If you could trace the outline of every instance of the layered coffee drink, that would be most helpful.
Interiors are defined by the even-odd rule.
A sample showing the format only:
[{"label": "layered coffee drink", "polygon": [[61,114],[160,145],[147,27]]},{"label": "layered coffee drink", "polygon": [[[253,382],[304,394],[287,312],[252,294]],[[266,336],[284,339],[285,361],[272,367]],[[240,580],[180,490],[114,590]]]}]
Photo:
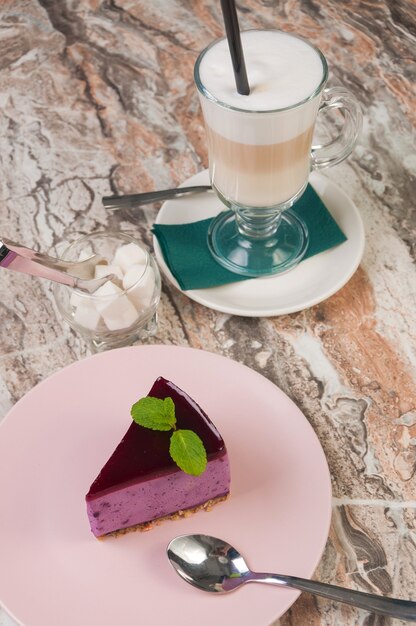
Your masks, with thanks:
[{"label": "layered coffee drink", "polygon": [[[288,271],[300,262],[308,250],[309,234],[305,222],[296,210],[290,210],[306,188],[311,170],[336,165],[349,156],[356,142],[361,126],[362,115],[358,101],[343,87],[325,88],[329,68],[322,52],[301,37],[279,31],[252,30],[241,33],[242,46],[250,91],[248,95],[238,94],[234,66],[238,80],[240,63],[239,46],[234,50],[232,36],[230,40],[232,59],[227,39],[215,41],[200,53],[195,65],[194,76],[207,129],[210,175],[212,185],[222,203],[230,210],[220,210],[209,224],[206,241],[210,252],[216,261],[231,272],[249,277],[266,276]],[[335,109],[341,112],[344,122],[337,136],[327,144],[311,147],[316,115]]]},{"label": "layered coffee drink", "polygon": [[278,31],[258,31],[254,30],[241,33],[250,90],[248,97],[237,93],[227,40],[219,40],[205,50],[196,66],[195,74],[208,135],[211,183],[227,205],[258,208],[289,204],[304,188],[309,177],[313,128],[320,102],[320,97],[327,73],[325,60],[319,51],[303,39]]}]

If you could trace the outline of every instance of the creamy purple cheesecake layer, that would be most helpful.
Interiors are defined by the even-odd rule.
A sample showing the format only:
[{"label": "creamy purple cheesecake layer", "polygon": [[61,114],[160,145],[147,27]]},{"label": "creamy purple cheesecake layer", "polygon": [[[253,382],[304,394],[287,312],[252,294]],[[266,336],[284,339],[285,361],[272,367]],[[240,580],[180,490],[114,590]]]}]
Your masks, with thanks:
[{"label": "creamy purple cheesecake layer", "polygon": [[209,501],[222,498],[230,492],[230,471],[227,451],[222,437],[207,415],[192,398],[170,381],[159,376],[147,395],[161,399],[171,397],[174,402],[177,428],[193,430],[203,442],[207,455],[207,466],[204,472],[198,476],[187,475],[174,463],[169,453],[170,432],[150,430],[132,422],[125,435],[91,486],[86,498],[87,512],[92,532],[96,537],[165,517],[187,509],[194,509]]},{"label": "creamy purple cheesecake layer", "polygon": [[228,494],[230,487],[228,457],[226,453],[223,457],[209,462],[205,471],[199,476],[191,476],[179,470],[173,472],[169,475],[131,485],[100,497],[87,501],[87,510],[92,532],[98,536],[147,522],[170,515],[182,510],[193,508],[208,501]]}]

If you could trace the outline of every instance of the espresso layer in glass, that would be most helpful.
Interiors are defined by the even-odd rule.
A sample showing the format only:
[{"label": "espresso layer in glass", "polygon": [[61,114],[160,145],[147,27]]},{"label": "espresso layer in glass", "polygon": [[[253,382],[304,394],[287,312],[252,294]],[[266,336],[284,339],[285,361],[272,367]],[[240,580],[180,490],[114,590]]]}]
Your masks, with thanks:
[{"label": "espresso layer in glass", "polygon": [[209,146],[211,182],[226,200],[236,204],[254,207],[268,207],[285,202],[293,196],[303,185],[308,176],[310,169],[310,154],[313,132],[313,128],[309,127],[305,131],[289,140],[268,144],[250,144],[233,141],[219,134],[207,126],[207,131]]}]

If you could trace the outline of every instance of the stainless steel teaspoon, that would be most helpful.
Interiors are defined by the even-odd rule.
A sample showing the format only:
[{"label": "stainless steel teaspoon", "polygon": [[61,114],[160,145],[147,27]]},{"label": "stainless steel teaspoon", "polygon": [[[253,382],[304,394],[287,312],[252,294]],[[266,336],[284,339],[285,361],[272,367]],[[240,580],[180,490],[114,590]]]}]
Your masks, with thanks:
[{"label": "stainless steel teaspoon", "polygon": [[293,588],[354,606],[371,612],[389,616],[408,621],[416,621],[416,602],[384,597],[376,595],[348,589],[302,578],[277,574],[251,572],[240,553],[228,543],[220,539],[205,535],[195,534],[179,536],[172,540],[168,546],[167,551],[168,558],[176,571],[183,579],[192,585],[204,591],[220,593],[226,593],[234,590],[246,583],[253,582],[259,582]]},{"label": "stainless steel teaspoon", "polygon": [[71,262],[58,259],[25,247],[1,236],[0,241],[0,268],[7,269],[34,276],[48,279],[91,294],[106,282],[111,279],[112,275],[96,279],[94,277],[95,266],[103,261],[102,257],[95,255],[81,262]]},{"label": "stainless steel teaspoon", "polygon": [[211,186],[204,185],[181,187],[134,194],[108,196],[102,197],[103,206],[108,209],[112,210],[137,208],[143,205],[166,200],[175,197],[181,197],[189,194],[193,194],[211,190]]}]

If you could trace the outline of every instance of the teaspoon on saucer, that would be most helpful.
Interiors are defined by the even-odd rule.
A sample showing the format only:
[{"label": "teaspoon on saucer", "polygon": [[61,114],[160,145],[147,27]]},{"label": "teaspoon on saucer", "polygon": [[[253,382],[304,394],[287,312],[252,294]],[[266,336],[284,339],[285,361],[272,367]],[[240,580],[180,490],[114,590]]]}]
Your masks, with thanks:
[{"label": "teaspoon on saucer", "polygon": [[201,590],[210,592],[223,593],[231,592],[247,582],[258,582],[286,587],[308,592],[332,600],[345,603],[371,612],[389,616],[408,621],[416,621],[416,602],[384,597],[340,587],[294,576],[266,573],[257,573],[250,570],[239,552],[228,543],[220,539],[206,535],[196,534],[179,536],[172,540],[167,548],[167,555],[173,567],[184,580]]},{"label": "teaspoon on saucer", "polygon": [[113,210],[123,209],[129,209],[139,207],[145,204],[149,204],[154,202],[166,200],[175,197],[179,197],[190,194],[211,190],[211,186],[207,185],[197,186],[183,187],[161,190],[136,194],[132,194],[108,196],[102,198],[102,201],[105,208]]}]

